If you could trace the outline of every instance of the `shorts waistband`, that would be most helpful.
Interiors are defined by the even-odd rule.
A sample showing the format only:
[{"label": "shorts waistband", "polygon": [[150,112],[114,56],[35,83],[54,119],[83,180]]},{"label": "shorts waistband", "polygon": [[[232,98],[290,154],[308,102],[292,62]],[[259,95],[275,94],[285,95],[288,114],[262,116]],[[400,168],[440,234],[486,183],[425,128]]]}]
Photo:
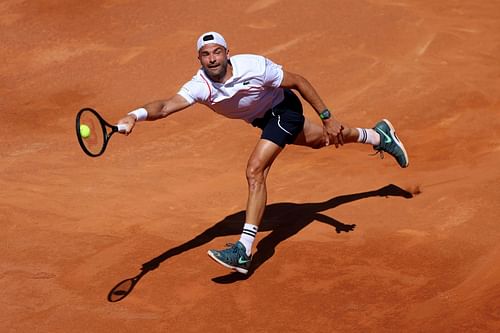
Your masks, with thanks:
[{"label": "shorts waistband", "polygon": [[[255,119],[250,123],[255,127],[262,128],[261,124],[265,124],[271,117],[280,115],[288,110],[290,110],[298,112],[302,112],[302,106],[297,96],[289,89],[284,89],[284,100],[277,104],[277,105],[266,111],[263,117]],[[296,110],[297,107],[300,110]]]}]

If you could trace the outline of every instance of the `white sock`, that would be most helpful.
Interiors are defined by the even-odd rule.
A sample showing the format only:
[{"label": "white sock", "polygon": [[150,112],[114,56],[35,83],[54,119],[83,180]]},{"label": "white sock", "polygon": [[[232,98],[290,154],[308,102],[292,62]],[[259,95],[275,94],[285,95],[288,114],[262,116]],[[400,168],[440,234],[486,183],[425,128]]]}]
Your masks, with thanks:
[{"label": "white sock", "polygon": [[239,241],[245,246],[246,252],[247,255],[250,256],[252,249],[253,243],[255,239],[258,230],[258,226],[246,223],[244,225],[243,231],[242,233]]},{"label": "white sock", "polygon": [[379,145],[380,143],[380,136],[376,131],[372,129],[356,128],[359,132],[359,136],[357,142],[369,144],[374,145]]}]

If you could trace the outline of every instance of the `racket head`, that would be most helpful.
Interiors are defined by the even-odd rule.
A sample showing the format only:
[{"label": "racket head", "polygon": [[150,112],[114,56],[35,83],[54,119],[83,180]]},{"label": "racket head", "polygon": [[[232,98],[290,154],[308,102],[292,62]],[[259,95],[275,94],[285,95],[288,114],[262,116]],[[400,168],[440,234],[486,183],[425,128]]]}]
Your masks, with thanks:
[{"label": "racket head", "polygon": [[139,280],[139,279],[146,273],[142,271],[140,274],[132,278],[127,279],[122,281],[115,286],[108,294],[107,298],[109,302],[117,302],[125,298],[133,289]]},{"label": "racket head", "polygon": [[[107,127],[111,128],[113,133],[117,129],[110,125],[94,110],[90,108],[84,108],[79,111],[76,117],[76,133],[78,141],[83,151],[88,155],[92,157],[96,157],[102,155],[106,148],[110,136],[107,132]],[[90,132],[88,136],[83,137],[81,127],[87,126]]]},{"label": "racket head", "polygon": [[107,297],[109,302],[117,302],[121,300],[127,296],[132,290],[135,284],[134,279],[126,279],[118,284],[109,292],[108,297]]}]

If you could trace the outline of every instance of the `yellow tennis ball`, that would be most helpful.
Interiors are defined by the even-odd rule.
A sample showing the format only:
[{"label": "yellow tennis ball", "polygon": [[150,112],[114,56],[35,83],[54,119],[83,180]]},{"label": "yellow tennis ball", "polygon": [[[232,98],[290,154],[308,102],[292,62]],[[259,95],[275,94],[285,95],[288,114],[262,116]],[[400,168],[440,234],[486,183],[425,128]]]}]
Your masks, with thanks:
[{"label": "yellow tennis ball", "polygon": [[91,132],[89,126],[88,126],[84,124],[80,125],[80,134],[82,138],[88,138],[90,136]]}]

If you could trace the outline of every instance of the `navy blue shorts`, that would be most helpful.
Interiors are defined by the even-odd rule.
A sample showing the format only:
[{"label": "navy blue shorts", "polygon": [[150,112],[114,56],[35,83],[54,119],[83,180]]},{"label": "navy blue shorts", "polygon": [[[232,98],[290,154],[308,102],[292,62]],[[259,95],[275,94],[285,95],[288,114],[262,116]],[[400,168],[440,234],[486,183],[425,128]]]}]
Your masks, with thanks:
[{"label": "navy blue shorts", "polygon": [[286,144],[292,144],[303,129],[305,120],[303,113],[302,105],[299,98],[289,89],[284,89],[284,100],[274,107],[268,110],[262,118],[255,119],[252,123],[252,125],[261,129],[262,129],[261,139],[266,139],[275,143],[282,148],[284,148]]}]

